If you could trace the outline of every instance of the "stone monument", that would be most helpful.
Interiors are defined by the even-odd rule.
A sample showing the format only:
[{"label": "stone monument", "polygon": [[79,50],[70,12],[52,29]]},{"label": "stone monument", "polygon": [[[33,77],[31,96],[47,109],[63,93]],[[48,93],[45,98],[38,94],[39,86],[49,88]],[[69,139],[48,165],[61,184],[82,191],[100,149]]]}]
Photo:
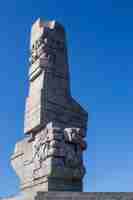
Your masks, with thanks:
[{"label": "stone monument", "polygon": [[24,126],[25,138],[17,143],[13,154],[11,160],[12,165],[20,179],[20,183],[21,193],[15,196],[4,198],[1,200],[119,200],[133,200],[133,193],[105,193],[83,192],[83,178],[85,174],[85,168],[83,162],[83,152],[87,147],[85,140],[87,124],[87,112],[72,98],[70,90],[69,69],[68,64],[66,40],[65,31],[62,25],[54,21],[44,22],[39,19],[32,25],[30,45],[29,72],[29,93],[26,100]]},{"label": "stone monument", "polygon": [[75,101],[71,95],[70,86],[69,70],[67,52],[66,37],[64,27],[56,21],[52,21],[44,22],[39,19],[33,24],[31,31],[30,46],[29,69],[29,93],[26,99],[25,111],[24,128],[25,138],[17,143],[13,154],[11,160],[12,165],[20,179],[20,186],[22,191],[27,194],[35,194],[39,191],[69,191],[82,192],[83,188],[83,178],[85,174],[85,168],[83,162],[83,152],[87,146],[85,141],[87,122],[87,112]]}]

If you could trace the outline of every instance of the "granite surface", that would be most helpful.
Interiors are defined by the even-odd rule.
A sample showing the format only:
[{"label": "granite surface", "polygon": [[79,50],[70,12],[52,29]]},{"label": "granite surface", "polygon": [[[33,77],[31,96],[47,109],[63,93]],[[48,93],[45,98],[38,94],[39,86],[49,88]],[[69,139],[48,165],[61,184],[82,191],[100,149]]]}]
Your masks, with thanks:
[{"label": "granite surface", "polygon": [[5,198],[1,200],[133,200],[133,193],[131,192],[39,192],[33,197],[20,195],[20,196]]},{"label": "granite surface", "polygon": [[20,189],[26,193],[35,193],[38,191],[66,191],[81,192],[83,189],[83,179],[86,172],[84,164],[83,155],[84,150],[88,147],[85,139],[87,126],[88,112],[71,96],[69,68],[67,52],[66,33],[64,27],[59,23],[53,20],[46,22],[39,19],[33,24],[31,29],[29,67],[29,72],[28,76],[29,80],[29,92],[26,100],[24,122],[24,130],[25,136],[22,140],[17,142],[11,160],[12,165],[17,174],[20,179]]}]

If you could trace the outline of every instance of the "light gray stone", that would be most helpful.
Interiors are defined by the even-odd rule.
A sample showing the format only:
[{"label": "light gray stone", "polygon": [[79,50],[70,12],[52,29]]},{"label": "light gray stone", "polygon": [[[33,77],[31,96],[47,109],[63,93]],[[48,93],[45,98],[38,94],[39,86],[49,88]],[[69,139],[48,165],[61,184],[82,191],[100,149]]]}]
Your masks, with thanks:
[{"label": "light gray stone", "polygon": [[18,196],[14,196],[1,199],[3,200],[34,200],[32,199],[37,200],[132,200],[133,198],[133,193],[131,192],[45,192],[39,191],[38,193],[34,194],[34,197],[33,197],[29,195],[29,196],[22,194]]},{"label": "light gray stone", "polygon": [[86,111],[73,99],[71,95],[69,73],[69,68],[67,54],[67,48],[65,31],[62,25],[55,21],[44,22],[39,19],[33,24],[31,32],[29,67],[29,93],[26,99],[24,123],[24,131],[26,138],[17,143],[13,154],[11,160],[12,165],[20,179],[20,187],[24,194],[29,195],[30,193],[30,200],[39,191],[82,191],[83,187],[83,178],[85,174],[85,169],[83,161],[83,152],[87,147],[85,140],[88,115]]}]

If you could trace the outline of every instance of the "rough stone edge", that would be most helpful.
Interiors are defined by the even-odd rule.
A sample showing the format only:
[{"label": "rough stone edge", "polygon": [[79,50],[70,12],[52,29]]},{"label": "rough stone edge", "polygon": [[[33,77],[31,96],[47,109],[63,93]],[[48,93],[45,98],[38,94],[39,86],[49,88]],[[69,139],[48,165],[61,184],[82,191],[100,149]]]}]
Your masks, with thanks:
[{"label": "rough stone edge", "polygon": [[5,198],[0,198],[0,200],[33,200],[31,199],[40,200],[133,200],[133,192],[38,192],[36,196],[32,198],[24,195],[12,196]]}]

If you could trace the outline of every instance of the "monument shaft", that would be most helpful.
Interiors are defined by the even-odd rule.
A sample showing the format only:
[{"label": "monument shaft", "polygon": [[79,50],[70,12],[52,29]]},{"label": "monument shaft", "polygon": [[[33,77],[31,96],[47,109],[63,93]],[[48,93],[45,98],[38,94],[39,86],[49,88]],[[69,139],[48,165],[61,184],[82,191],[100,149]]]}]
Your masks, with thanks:
[{"label": "monument shaft", "polygon": [[82,181],[85,173],[85,168],[83,162],[83,152],[86,148],[86,143],[83,138],[86,136],[87,116],[87,112],[72,98],[70,88],[69,71],[67,53],[65,30],[62,25],[54,21],[44,22],[39,19],[32,27],[31,33],[30,50],[30,56],[29,60],[30,64],[29,71],[29,93],[26,102],[24,126],[25,139],[24,139],[16,144],[15,150],[11,160],[14,168],[20,179],[22,190],[27,192],[50,191],[82,191],[83,185]]}]

